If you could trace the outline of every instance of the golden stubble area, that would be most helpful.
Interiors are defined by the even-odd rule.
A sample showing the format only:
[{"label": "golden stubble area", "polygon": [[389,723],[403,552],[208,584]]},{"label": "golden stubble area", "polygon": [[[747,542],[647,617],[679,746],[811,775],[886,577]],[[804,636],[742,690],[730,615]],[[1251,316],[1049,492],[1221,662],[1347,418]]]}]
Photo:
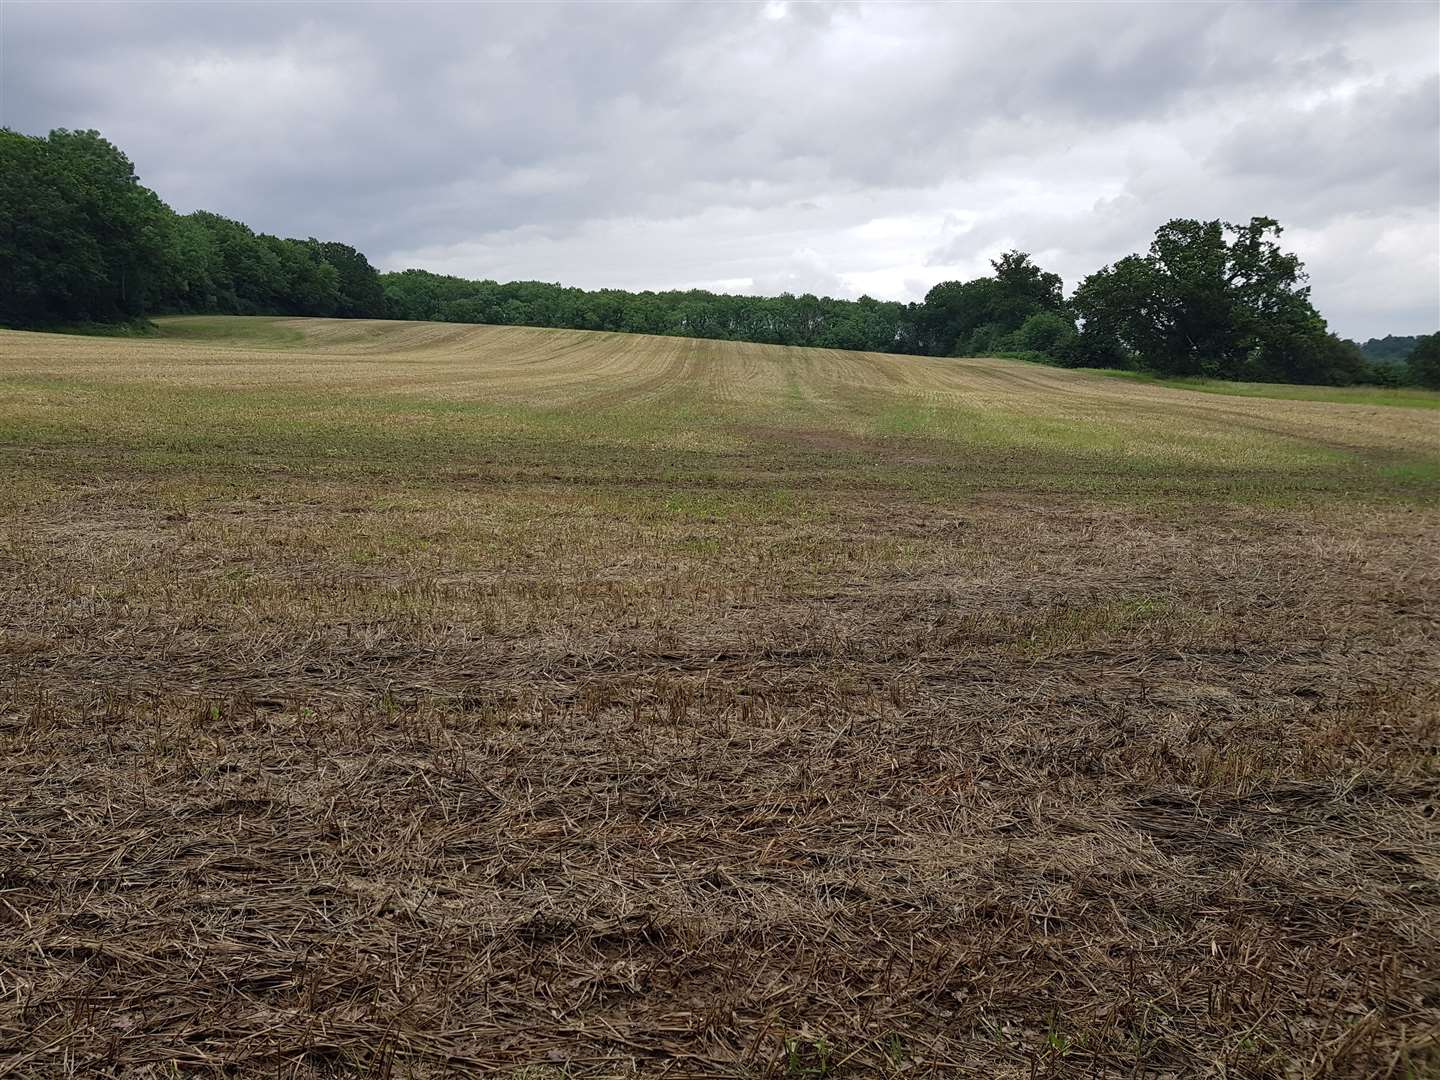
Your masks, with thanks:
[{"label": "golden stubble area", "polygon": [[1436,413],[1422,408],[1217,396],[1004,362],[907,358],[515,328],[286,320],[185,319],[139,341],[0,333],[0,1072],[21,1076],[1013,1076],[1429,1076],[1437,1066],[1440,758]]}]

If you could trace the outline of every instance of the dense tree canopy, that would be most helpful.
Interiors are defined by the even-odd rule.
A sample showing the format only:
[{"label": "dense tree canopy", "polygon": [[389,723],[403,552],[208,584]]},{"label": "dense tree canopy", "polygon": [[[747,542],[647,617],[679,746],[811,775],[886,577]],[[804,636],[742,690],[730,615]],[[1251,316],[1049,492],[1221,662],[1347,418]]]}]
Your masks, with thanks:
[{"label": "dense tree canopy", "polygon": [[1440,390],[1440,332],[1420,338],[1408,358],[1408,367],[1412,381],[1417,385],[1431,389]]},{"label": "dense tree canopy", "polygon": [[1362,354],[1372,363],[1385,364],[1404,365],[1417,345],[1423,340],[1421,336],[1414,335],[1408,336],[1387,335],[1382,338],[1371,338],[1358,346]]},{"label": "dense tree canopy", "polygon": [[932,288],[925,298],[920,317],[920,343],[924,351],[941,355],[966,355],[1025,346],[1013,336],[1035,315],[1068,320],[1061,278],[1036,266],[1027,253],[1011,250],[991,262],[995,274],[965,282],[943,282]]},{"label": "dense tree canopy", "polygon": [[151,191],[141,185],[128,158],[96,132],[55,131],[43,139],[0,129],[0,323],[12,326],[41,326],[88,322],[120,322],[163,311],[368,316],[383,315],[384,297],[377,272],[360,253],[345,244],[283,239],[254,232],[243,224],[206,212],[177,216]]},{"label": "dense tree canopy", "polygon": [[1012,250],[992,261],[991,275],[937,284],[920,304],[786,294],[774,297],[719,294],[702,290],[645,291],[585,290],[550,283],[477,281],[413,270],[380,275],[361,252],[343,243],[273,237],[211,212],[177,215],[139,181],[128,158],[96,132],[54,131],[45,139],[0,129],[0,324],[23,327],[131,320],[162,312],[309,315],[510,324],[688,336],[807,346],[952,356],[1002,353],[1071,366],[1138,367],[1168,375],[1326,383],[1372,380],[1436,382],[1436,338],[1368,341],[1377,355],[1415,348],[1408,368],[1372,367],[1356,346],[1333,335],[1312,305],[1300,260],[1279,247],[1279,223],[1259,216],[1243,226],[1178,218],[1159,228],[1147,254],[1128,256],[1086,278],[1067,302],[1060,277],[1036,265],[1028,253]]},{"label": "dense tree canopy", "polygon": [[1365,374],[1365,364],[1357,348],[1332,335],[1310,302],[1300,259],[1278,247],[1281,228],[1273,219],[1257,217],[1242,226],[1177,218],[1159,229],[1147,255],[1130,255],[1084,279],[1071,302],[1084,324],[1082,337],[1101,350],[1133,352],[1145,367],[1166,375],[1299,382],[1351,382]]},{"label": "dense tree canopy", "polygon": [[549,283],[474,281],[413,270],[382,275],[387,313],[390,318],[541,326],[659,334],[891,352],[916,352],[914,305],[878,301],[865,297],[851,301],[786,294],[776,297],[719,294],[702,290],[629,292],[621,290],[588,291]]},{"label": "dense tree canopy", "polygon": [[95,132],[54,131],[45,140],[0,129],[0,299],[0,322],[16,326],[79,320],[114,321],[141,316],[166,272],[167,210],[155,194],[141,186],[127,157]]}]

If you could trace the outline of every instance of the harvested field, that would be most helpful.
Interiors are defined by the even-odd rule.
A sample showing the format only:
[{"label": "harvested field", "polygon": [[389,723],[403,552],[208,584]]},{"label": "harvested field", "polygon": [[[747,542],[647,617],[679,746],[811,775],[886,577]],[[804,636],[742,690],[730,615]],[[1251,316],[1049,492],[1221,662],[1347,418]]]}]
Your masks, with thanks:
[{"label": "harvested field", "polygon": [[1429,1077],[1440,1068],[1440,421],[1414,392],[1389,405],[1226,396],[1003,361],[913,358],[522,328],[337,321],[170,319],[154,340],[0,334],[0,1076],[768,1077]]}]

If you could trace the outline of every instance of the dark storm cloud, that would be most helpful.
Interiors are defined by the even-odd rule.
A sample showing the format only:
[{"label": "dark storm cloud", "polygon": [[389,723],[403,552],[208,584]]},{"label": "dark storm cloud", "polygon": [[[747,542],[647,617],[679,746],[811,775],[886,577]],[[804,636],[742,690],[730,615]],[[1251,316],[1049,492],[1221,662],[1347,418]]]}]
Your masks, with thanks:
[{"label": "dark storm cloud", "polygon": [[0,122],[24,131],[96,126],[131,154],[145,181],[179,209],[210,208],[276,233],[346,238],[384,266],[421,265],[458,273],[638,287],[694,284],[912,297],[943,277],[980,272],[989,256],[1012,243],[1043,254],[1068,280],[1143,245],[1167,216],[1279,216],[1309,262],[1321,306],[1345,333],[1411,332],[1438,325],[1436,8],[1425,5],[796,5],[44,4],[0,3]]}]

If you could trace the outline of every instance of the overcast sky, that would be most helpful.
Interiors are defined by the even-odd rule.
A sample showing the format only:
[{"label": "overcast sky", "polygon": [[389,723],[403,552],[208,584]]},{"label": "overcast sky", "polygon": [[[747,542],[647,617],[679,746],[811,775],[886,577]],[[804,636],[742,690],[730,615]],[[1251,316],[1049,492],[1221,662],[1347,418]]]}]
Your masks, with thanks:
[{"label": "overcast sky", "polygon": [[1087,272],[1145,246],[1157,225],[1174,216],[1240,220],[1259,213],[1279,218],[1310,270],[1317,307],[1347,337],[1426,332],[1440,328],[1440,4],[841,4],[63,4],[0,0],[0,124],[36,134],[54,127],[97,128],[131,156],[144,182],[178,210],[211,209],[268,232],[353,242],[384,270],[414,266],[468,276],[635,288],[683,287],[919,299],[936,281],[980,275],[997,252],[1019,246],[1073,285]]}]

